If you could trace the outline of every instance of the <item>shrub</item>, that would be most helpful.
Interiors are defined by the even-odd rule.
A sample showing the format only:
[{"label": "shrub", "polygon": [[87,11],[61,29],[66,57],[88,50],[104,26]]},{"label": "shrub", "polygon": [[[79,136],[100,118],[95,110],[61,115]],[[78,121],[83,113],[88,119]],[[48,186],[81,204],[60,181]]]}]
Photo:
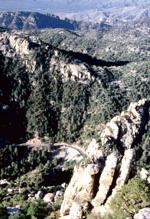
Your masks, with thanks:
[{"label": "shrub", "polygon": [[113,219],[115,214],[117,216],[115,218],[119,219],[124,218],[131,216],[131,217],[141,209],[149,205],[150,203],[150,186],[148,185],[140,179],[138,178],[133,178],[127,183],[129,184],[124,185],[120,191],[118,191],[118,192],[114,198],[111,203],[111,208],[113,209],[114,213],[112,216]]},{"label": "shrub", "polygon": [[1,206],[0,207],[0,218],[3,219],[7,219],[7,215],[8,217],[7,212],[7,211],[5,207]]},{"label": "shrub", "polygon": [[38,201],[36,202],[32,202],[30,203],[28,208],[27,211],[27,215],[34,216],[38,218],[42,218],[41,219],[47,216],[48,210],[46,207],[45,203]]}]

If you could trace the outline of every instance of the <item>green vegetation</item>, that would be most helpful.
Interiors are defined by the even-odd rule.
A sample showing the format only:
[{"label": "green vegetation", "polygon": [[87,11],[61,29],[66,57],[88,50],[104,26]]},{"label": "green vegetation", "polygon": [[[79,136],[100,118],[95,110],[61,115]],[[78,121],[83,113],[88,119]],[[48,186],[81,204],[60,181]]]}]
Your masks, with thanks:
[{"label": "green vegetation", "polygon": [[[137,164],[140,170],[143,167],[144,168],[148,170],[149,170],[150,166],[149,160],[150,158],[150,122],[149,122],[146,129],[146,133],[143,135],[141,143],[137,146],[137,151],[138,149],[137,153],[141,155],[140,160],[137,159]],[[139,158],[138,156],[137,158]]]},{"label": "green vegetation", "polygon": [[49,153],[49,148],[45,147],[44,147],[40,150],[36,150],[29,148],[26,146],[9,145],[2,148],[0,148],[0,176],[2,179],[5,178],[14,179],[34,169],[41,164],[41,165],[45,165],[48,161]]},{"label": "green vegetation", "polygon": [[138,178],[134,178],[130,180],[129,180],[128,184],[124,185],[121,189],[121,190],[117,192],[116,196],[114,197],[111,203],[111,206],[114,212],[114,214],[109,218],[124,219],[127,217],[131,217],[141,209],[147,206],[149,206],[150,202],[150,186],[149,186],[144,182]]},{"label": "green vegetation", "polygon": [[43,202],[39,200],[38,201],[34,200],[36,201],[28,202],[24,202],[22,208],[17,213],[9,215],[7,212],[6,208],[2,207],[0,207],[0,217],[3,219],[33,219],[31,218],[43,219],[50,215],[53,212],[57,211],[58,208],[60,208],[60,203],[59,205],[54,203],[52,206],[48,206]]},{"label": "green vegetation", "polygon": [[[40,45],[31,43],[30,48],[31,53],[23,58],[17,54],[12,58],[6,57],[0,53],[0,179],[5,179],[9,180],[10,184],[0,188],[0,202],[3,204],[0,207],[0,218],[5,219],[25,218],[29,219],[34,217],[39,218],[50,217],[51,212],[57,212],[61,204],[61,200],[57,200],[50,205],[46,205],[40,200],[33,200],[38,191],[42,190],[43,194],[50,192],[56,192],[55,188],[49,188],[60,183],[67,182],[70,178],[74,164],[74,162],[70,162],[63,166],[68,172],[62,171],[62,160],[58,159],[52,159],[52,152],[49,147],[44,147],[44,145],[52,145],[56,142],[66,142],[70,143],[77,142],[86,147],[93,137],[100,143],[100,137],[101,131],[106,123],[112,118],[128,107],[131,102],[146,98],[150,100],[150,82],[149,78],[150,72],[150,62],[148,58],[149,44],[149,40],[148,35],[133,37],[135,33],[120,30],[98,31],[90,31],[72,32],[58,29],[58,30],[37,31],[33,33],[39,35],[45,42],[53,44],[53,46],[47,44],[40,41]],[[120,190],[112,202],[112,206],[114,213],[110,218],[122,219],[131,216],[141,208],[147,206],[150,199],[149,187],[145,183],[138,179],[134,178]],[[136,152],[137,167],[143,167],[149,170],[150,148],[150,122],[143,132],[143,137],[136,142]],[[25,142],[34,136],[38,136],[42,141],[41,148],[32,148],[19,143]],[[21,211],[15,215],[7,216],[6,207],[19,205],[21,206]],[[32,72],[30,62],[31,60],[37,64]],[[83,160],[83,165],[87,164],[88,160],[85,156]],[[101,57],[109,62],[102,62]],[[129,61],[121,64],[122,60]],[[57,50],[54,46],[60,47]],[[135,49],[138,45],[138,51]]]}]

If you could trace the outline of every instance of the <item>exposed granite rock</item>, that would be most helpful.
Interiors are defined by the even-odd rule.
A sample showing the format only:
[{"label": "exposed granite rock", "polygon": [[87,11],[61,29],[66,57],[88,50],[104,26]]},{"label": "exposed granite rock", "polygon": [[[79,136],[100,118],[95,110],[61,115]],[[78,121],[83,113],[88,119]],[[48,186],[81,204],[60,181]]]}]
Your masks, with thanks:
[{"label": "exposed granite rock", "polygon": [[83,214],[83,211],[81,205],[77,204],[79,203],[74,202],[70,210],[70,219],[74,219],[74,218],[78,219],[82,219],[83,217],[82,218]]},{"label": "exposed granite rock", "polygon": [[143,181],[144,179],[149,185],[150,183],[150,171],[146,170],[147,169],[142,168],[140,172],[140,177]]},{"label": "exposed granite rock", "polygon": [[120,151],[124,151],[124,149],[130,149],[132,146],[134,142],[141,133],[142,130],[145,125],[147,117],[147,112],[148,106],[146,99],[143,99],[136,103],[131,103],[129,107],[126,112],[122,112],[120,116],[117,116],[113,118],[110,122],[106,124],[106,127],[101,134],[101,137],[102,145],[108,145],[108,146],[113,144],[117,146]]},{"label": "exposed granite rock", "polygon": [[30,53],[30,41],[23,37],[21,38],[22,37],[18,37],[14,35],[10,35],[9,40],[10,45],[14,50],[15,48],[16,53],[22,55],[29,55]]},{"label": "exposed granite rock", "polygon": [[38,199],[42,199],[44,195],[42,191],[38,191],[35,195],[35,198]]},{"label": "exposed granite rock", "polygon": [[[21,31],[19,32],[10,33],[8,32],[0,33],[0,52],[6,57],[12,58],[17,57],[21,58],[24,64],[29,72],[34,73],[35,70],[43,71],[45,63],[46,63],[47,67],[50,71],[57,71],[61,73],[62,79],[64,81],[66,81],[70,79],[74,81],[78,80],[78,82],[84,83],[88,83],[95,78],[92,75],[88,65],[87,65],[80,60],[75,59],[71,64],[63,59],[64,58],[60,59],[65,55],[63,52],[56,48],[41,41],[41,40],[34,36],[28,36],[21,32]],[[38,60],[36,53],[39,48],[42,48],[41,52],[41,56],[44,61],[43,63]]]},{"label": "exposed granite rock", "polygon": [[2,179],[1,181],[0,179],[0,187],[5,187],[9,185],[10,185],[10,181],[9,183],[6,179]]},{"label": "exposed granite rock", "polygon": [[128,149],[126,150],[125,150],[123,158],[122,157],[121,165],[119,173],[120,173],[118,179],[117,177],[116,187],[119,188],[126,183],[129,177],[131,169],[132,169],[132,163],[134,159],[135,152],[134,149]]},{"label": "exposed granite rock", "polygon": [[118,157],[118,153],[113,152],[108,156],[106,161],[105,166],[101,174],[99,181],[99,186],[98,191],[95,198],[92,201],[92,205],[96,207],[101,205],[104,204],[105,201],[109,192],[111,186],[114,178],[116,169],[117,167]]},{"label": "exposed granite rock", "polygon": [[87,155],[89,159],[94,161],[95,162],[99,161],[102,157],[103,159],[103,153],[100,146],[96,141],[96,139],[92,139],[92,140],[88,146],[86,152]]},{"label": "exposed granite rock", "polygon": [[61,200],[62,200],[64,193],[63,191],[57,191],[55,195],[54,200],[55,202]]},{"label": "exposed granite rock", "polygon": [[149,171],[143,168],[142,168],[140,172],[140,178],[143,180],[147,180],[147,179],[149,175]]},{"label": "exposed granite rock", "polygon": [[52,193],[48,193],[44,196],[43,200],[45,203],[49,203],[53,202],[54,198],[55,195]]},{"label": "exposed granite rock", "polygon": [[56,54],[59,54],[58,51],[55,51],[55,55],[51,60],[50,63],[51,68],[55,67],[55,70],[60,70],[62,73],[63,77],[63,81],[67,81],[68,79],[72,79],[70,80],[75,81],[77,78],[79,82],[83,82],[86,83],[92,80],[93,78],[90,71],[89,70],[87,66],[80,61],[76,62],[72,64],[68,63],[66,65],[66,62],[62,61],[58,62],[58,57]]},{"label": "exposed granite rock", "polygon": [[114,177],[114,182],[113,182],[115,186],[113,187],[109,197],[107,199],[105,203],[106,204],[100,207],[102,208],[98,208],[98,206],[96,206],[95,212],[101,214],[102,216],[109,212],[111,213],[110,204],[111,200],[113,199],[116,194],[120,189],[128,180],[131,172],[134,159],[135,154],[135,150],[133,149],[127,149],[126,151],[125,149],[124,155],[122,159],[120,164],[121,166],[119,170],[118,177],[115,179]]},{"label": "exposed granite rock", "polygon": [[135,214],[134,219],[150,219],[150,208],[144,208],[140,210],[138,214]]},{"label": "exposed granite rock", "polygon": [[80,206],[81,204],[82,208],[86,210],[88,208],[89,202],[93,199],[94,193],[94,191],[95,181],[100,168],[99,167],[97,164],[88,164],[85,166],[75,167],[74,169],[74,173],[69,185],[66,190],[64,196],[64,200],[61,207],[61,215],[63,216],[69,214],[71,208],[74,202],[77,202]]},{"label": "exposed granite rock", "polygon": [[[75,167],[73,176],[70,183],[65,192],[64,196],[64,200],[61,207],[61,215],[63,216],[68,215],[68,218],[75,219],[79,217],[75,216],[82,211],[83,214],[88,208],[89,204],[93,206],[93,213],[99,215],[103,215],[111,211],[110,206],[110,202],[119,189],[128,181],[131,172],[135,154],[134,143],[142,134],[148,118],[148,108],[149,106],[147,101],[144,99],[136,103],[131,103],[127,111],[128,112],[122,112],[120,116],[115,117],[108,123],[107,123],[105,128],[102,132],[101,137],[102,147],[108,148],[109,153],[102,153],[100,145],[94,139],[90,144],[86,152],[87,156],[87,161],[84,165],[80,165]],[[71,210],[75,203],[79,204],[75,211],[77,213],[71,217]]]}]

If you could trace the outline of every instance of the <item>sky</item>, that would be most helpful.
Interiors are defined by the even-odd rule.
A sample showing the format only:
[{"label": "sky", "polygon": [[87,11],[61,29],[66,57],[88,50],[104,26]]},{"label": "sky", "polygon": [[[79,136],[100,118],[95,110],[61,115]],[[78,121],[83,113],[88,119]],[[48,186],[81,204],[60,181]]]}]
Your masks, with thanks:
[{"label": "sky", "polygon": [[[21,10],[38,11],[58,11],[65,11],[66,7],[68,11],[69,10],[75,10],[76,7],[77,9],[76,3],[80,5],[79,1],[86,2],[84,1],[88,2],[89,0],[52,0],[0,0],[0,11],[8,11]],[[72,5],[73,2],[73,7]]]},{"label": "sky", "polygon": [[56,12],[75,11],[79,11],[93,9],[100,9],[100,8],[108,3],[109,6],[120,4],[120,5],[125,3],[122,2],[125,2],[126,4],[130,4],[134,3],[135,4],[139,2],[141,3],[146,2],[150,2],[150,0],[0,0],[0,11],[20,11],[18,10],[26,11],[30,11],[49,12]]}]

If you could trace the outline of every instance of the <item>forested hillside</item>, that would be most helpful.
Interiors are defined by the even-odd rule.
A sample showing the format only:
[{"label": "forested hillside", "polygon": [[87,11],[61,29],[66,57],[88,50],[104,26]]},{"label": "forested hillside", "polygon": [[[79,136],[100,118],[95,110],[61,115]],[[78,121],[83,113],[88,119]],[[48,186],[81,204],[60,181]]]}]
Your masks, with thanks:
[{"label": "forested hillside", "polygon": [[18,12],[0,12],[0,26],[5,28],[22,30],[23,29],[24,30],[48,28],[62,28],[71,30],[75,30],[77,28],[78,24],[76,21],[72,21],[68,19],[61,19],[57,16],[49,14],[43,14],[35,12],[27,12],[22,11]]},{"label": "forested hillside", "polygon": [[[142,25],[140,30],[138,25],[133,29],[129,28],[124,30],[115,28],[111,29],[87,32],[85,31],[79,31],[73,32],[61,29],[53,30],[11,32],[3,29],[0,35],[0,152],[0,179],[9,179],[14,192],[7,192],[11,185],[6,185],[1,189],[0,198],[2,204],[1,209],[6,211],[5,207],[14,206],[20,204],[23,210],[22,214],[31,216],[40,215],[40,219],[45,217],[53,212],[57,213],[63,198],[63,194],[60,200],[52,201],[53,205],[49,206],[45,205],[42,201],[38,203],[32,200],[32,194],[34,197],[41,188],[43,193],[42,199],[46,193],[56,193],[59,189],[64,192],[64,187],[60,184],[69,182],[74,164],[71,161],[65,168],[65,160],[58,156],[58,152],[55,148],[56,143],[63,143],[71,145],[79,145],[80,147],[74,147],[80,152],[80,156],[84,156],[81,152],[86,150],[92,139],[96,139],[102,150],[105,150],[102,144],[101,135],[102,131],[107,127],[107,123],[115,116],[126,110],[131,102],[137,102],[143,99],[147,99],[147,104],[150,99],[150,85],[149,36],[146,24]],[[149,170],[150,121],[147,115],[146,125],[139,128],[142,134],[134,143],[136,154],[134,162],[136,165],[137,172],[143,167]],[[30,143],[30,140],[37,137],[41,142],[39,150]],[[85,165],[89,162],[85,156],[83,159]],[[127,120],[130,124],[130,119],[128,116]],[[126,125],[121,129],[126,130]],[[0,212],[0,216],[5,214]],[[135,176],[134,170],[132,173]]]},{"label": "forested hillside", "polygon": [[[134,61],[128,56],[121,61],[119,56],[113,57],[112,61],[104,61],[87,55],[80,52],[70,52],[66,50],[53,47],[40,41],[35,43],[25,38],[21,38],[16,35],[11,43],[11,36],[3,34],[2,40],[10,40],[10,47],[5,56],[1,54],[1,73],[2,77],[1,100],[1,118],[3,118],[1,125],[1,136],[10,139],[18,139],[23,137],[27,138],[34,135],[36,132],[42,137],[46,136],[50,137],[51,141],[64,141],[71,142],[76,141],[86,135],[91,137],[97,135],[98,131],[96,127],[100,128],[100,124],[104,124],[111,118],[119,112],[126,108],[128,104],[133,101],[137,101],[143,98],[149,98],[149,63],[147,55],[147,49],[145,46],[144,61],[137,53],[137,61]],[[27,50],[17,51],[19,40],[27,46]],[[116,55],[121,53],[121,47],[116,47]],[[13,48],[12,57],[16,54],[12,60],[9,53],[11,47]],[[3,48],[2,54],[7,50]],[[32,56],[32,63],[29,62]],[[53,38],[53,43],[56,41]],[[112,53],[108,52],[107,55]]]}]

